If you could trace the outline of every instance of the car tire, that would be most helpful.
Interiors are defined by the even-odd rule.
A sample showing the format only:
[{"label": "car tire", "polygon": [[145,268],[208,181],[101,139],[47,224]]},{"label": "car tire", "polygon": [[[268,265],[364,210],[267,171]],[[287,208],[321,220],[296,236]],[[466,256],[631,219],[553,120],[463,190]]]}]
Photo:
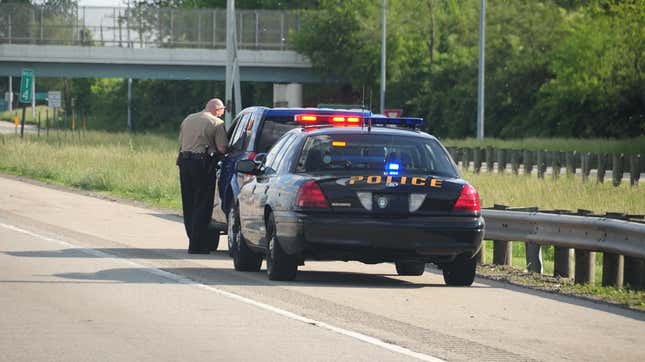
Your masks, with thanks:
[{"label": "car tire", "polygon": [[228,219],[228,242],[230,250],[229,252],[233,259],[235,271],[243,271],[256,272],[260,271],[262,261],[262,257],[250,250],[241,232],[239,214],[237,207],[230,207]]},{"label": "car tire", "polygon": [[442,266],[444,280],[447,285],[454,286],[469,286],[473,283],[476,271],[476,260],[473,258],[468,258],[463,255],[459,255],[453,262],[445,264]]},{"label": "car tire", "polygon": [[270,280],[279,280],[286,281],[293,280],[297,274],[298,262],[296,257],[285,253],[277,239],[276,234],[276,224],[272,213],[270,213],[267,218],[266,225],[266,230],[267,246],[266,253],[267,275]]},{"label": "car tire", "polygon": [[405,276],[419,276],[424,274],[425,268],[425,263],[421,262],[401,262],[397,261],[395,264],[398,275]]}]

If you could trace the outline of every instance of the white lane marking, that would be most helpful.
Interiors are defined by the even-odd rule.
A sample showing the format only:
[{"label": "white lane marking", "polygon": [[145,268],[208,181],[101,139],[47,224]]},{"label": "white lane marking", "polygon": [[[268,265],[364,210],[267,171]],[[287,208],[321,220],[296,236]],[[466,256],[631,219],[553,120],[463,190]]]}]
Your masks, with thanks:
[{"label": "white lane marking", "polygon": [[200,283],[186,277],[172,273],[156,268],[154,268],[95,249],[82,247],[57,239],[52,238],[42,235],[8,224],[0,223],[1,226],[7,229],[18,232],[70,248],[75,248],[84,253],[97,257],[118,259],[126,263],[158,276],[166,278],[182,284],[188,285],[216,293],[234,300],[257,307],[276,314],[298,321],[329,330],[388,350],[424,361],[435,362],[444,362],[444,360],[425,354],[413,351],[407,348],[383,341],[377,338],[312,319],[299,315],[277,307],[250,299],[234,293]]}]

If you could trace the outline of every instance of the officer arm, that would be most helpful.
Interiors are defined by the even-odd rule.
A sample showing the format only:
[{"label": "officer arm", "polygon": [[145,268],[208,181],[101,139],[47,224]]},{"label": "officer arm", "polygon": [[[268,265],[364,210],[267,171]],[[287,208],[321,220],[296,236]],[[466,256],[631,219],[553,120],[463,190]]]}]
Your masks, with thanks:
[{"label": "officer arm", "polygon": [[220,123],[216,125],[215,140],[215,144],[217,149],[219,153],[224,154],[227,152],[228,144],[228,139],[224,123]]}]

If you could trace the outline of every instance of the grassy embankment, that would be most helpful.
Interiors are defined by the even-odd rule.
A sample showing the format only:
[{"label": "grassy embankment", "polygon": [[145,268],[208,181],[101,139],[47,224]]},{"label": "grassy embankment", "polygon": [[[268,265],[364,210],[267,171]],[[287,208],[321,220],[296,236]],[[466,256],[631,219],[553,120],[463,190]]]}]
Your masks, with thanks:
[{"label": "grassy embankment", "polygon": [[[81,136],[67,132],[51,132],[49,137],[28,135],[22,143],[15,135],[0,136],[0,171],[53,183],[120,196],[145,202],[153,206],[180,209],[178,174],[175,164],[177,142],[175,136],[115,134],[99,132],[86,132]],[[609,183],[583,182],[565,177],[555,180],[548,178],[540,180],[533,176],[522,176],[490,174],[476,174],[464,171],[464,176],[478,189],[484,207],[501,204],[519,207],[524,206],[537,206],[544,209],[588,209],[598,213],[611,212],[623,212],[631,214],[645,214],[645,189],[624,184],[615,188]],[[587,293],[624,304],[645,308],[645,293],[590,286],[574,286],[564,283],[563,288],[579,294]],[[513,267],[525,269],[524,249],[522,243],[515,243],[513,250]],[[553,273],[553,247],[546,247],[543,252],[545,273]],[[596,281],[600,283],[602,276],[602,256],[598,255]],[[487,253],[488,263],[492,258],[492,243],[487,241]]]},{"label": "grassy embankment", "polygon": [[174,138],[155,135],[146,135],[112,134],[100,132],[84,132],[80,138],[78,133],[64,132],[50,132],[50,137],[27,135],[23,143],[15,136],[0,136],[0,171],[62,185],[116,195],[145,202],[151,205],[179,209],[180,205],[178,174],[175,164],[177,142]]}]

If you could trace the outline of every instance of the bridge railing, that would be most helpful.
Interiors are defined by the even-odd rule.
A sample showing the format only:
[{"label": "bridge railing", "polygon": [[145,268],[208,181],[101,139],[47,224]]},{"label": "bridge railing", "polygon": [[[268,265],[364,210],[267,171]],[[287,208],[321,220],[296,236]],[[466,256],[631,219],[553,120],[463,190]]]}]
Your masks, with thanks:
[{"label": "bridge railing", "polygon": [[[73,45],[136,48],[194,48],[223,49],[226,45],[226,9],[181,9],[145,7],[130,8],[116,7],[82,7],[54,8],[44,5],[0,4],[0,44]],[[287,50],[292,48],[289,42],[289,32],[298,31],[300,17],[298,11],[260,10],[238,10],[236,14],[238,49],[249,49]]]}]

